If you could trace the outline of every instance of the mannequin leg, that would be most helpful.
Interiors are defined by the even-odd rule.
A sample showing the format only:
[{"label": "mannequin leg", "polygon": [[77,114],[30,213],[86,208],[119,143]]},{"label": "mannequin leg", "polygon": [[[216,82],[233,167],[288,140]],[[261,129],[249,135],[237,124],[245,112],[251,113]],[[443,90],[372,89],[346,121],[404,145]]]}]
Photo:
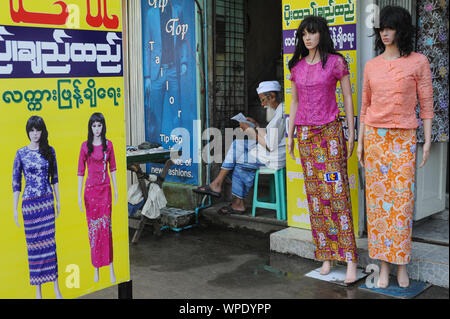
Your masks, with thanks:
[{"label": "mannequin leg", "polygon": [[407,288],[409,285],[409,279],[406,265],[398,265],[397,273],[397,277],[398,285],[403,288]]},{"label": "mannequin leg", "polygon": [[381,261],[381,268],[377,285],[379,289],[380,288],[387,288],[389,285],[389,275],[390,267],[389,263],[385,262],[386,261]]},{"label": "mannequin leg", "polygon": [[53,283],[54,283],[54,287],[55,295],[56,299],[63,299],[63,298],[60,291],[59,286],[57,278]]},{"label": "mannequin leg", "polygon": [[320,271],[321,276],[322,275],[326,275],[330,273],[331,269],[331,262],[329,260],[325,260],[327,261],[324,261]]},{"label": "mannequin leg", "polygon": [[99,268],[95,268],[94,282],[98,282],[99,280]]},{"label": "mannequin leg", "polygon": [[356,275],[357,267],[357,263],[351,262],[351,261],[347,263],[347,267],[346,278],[344,281],[344,283],[352,283],[356,281]]},{"label": "mannequin leg", "polygon": [[114,270],[112,261],[109,266],[110,268],[110,275],[111,283],[115,283],[116,281]]},{"label": "mannequin leg", "polygon": [[42,285],[37,285],[36,288],[36,299],[42,299],[41,286]]}]

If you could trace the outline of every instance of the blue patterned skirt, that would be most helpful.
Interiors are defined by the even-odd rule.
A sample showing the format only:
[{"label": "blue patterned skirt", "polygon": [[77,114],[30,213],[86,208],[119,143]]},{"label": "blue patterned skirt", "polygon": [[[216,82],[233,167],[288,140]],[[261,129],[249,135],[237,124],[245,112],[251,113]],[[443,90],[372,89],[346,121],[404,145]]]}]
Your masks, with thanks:
[{"label": "blue patterned skirt", "polygon": [[55,234],[55,211],[53,194],[48,194],[41,197],[29,199],[23,199],[22,204],[22,209],[27,247],[29,267],[31,285],[39,285],[43,283],[57,280],[58,274],[56,249]]}]

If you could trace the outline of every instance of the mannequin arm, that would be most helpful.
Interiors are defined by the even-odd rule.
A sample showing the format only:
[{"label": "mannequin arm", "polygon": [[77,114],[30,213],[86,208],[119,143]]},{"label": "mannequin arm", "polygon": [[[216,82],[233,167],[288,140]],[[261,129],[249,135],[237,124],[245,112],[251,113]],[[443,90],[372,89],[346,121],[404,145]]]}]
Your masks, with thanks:
[{"label": "mannequin arm", "polygon": [[79,207],[81,212],[83,212],[82,199],[82,192],[83,186],[84,176],[78,176],[78,201]]},{"label": "mannequin arm", "polygon": [[113,183],[114,191],[114,205],[116,205],[117,204],[118,196],[117,184],[116,171],[112,171],[114,172],[111,172],[111,178]]},{"label": "mannequin arm", "polygon": [[350,79],[349,75],[345,75],[340,81],[341,86],[343,94],[344,104],[344,108],[346,115],[347,124],[348,130],[348,152],[347,159],[350,158],[353,152],[355,136],[354,131],[354,118],[353,103],[352,96]]},{"label": "mannequin arm", "polygon": [[18,228],[20,225],[18,219],[18,205],[20,193],[19,191],[15,191],[13,194],[14,216],[14,220]]},{"label": "mannequin arm", "polygon": [[60,211],[60,200],[59,187],[59,183],[55,183],[54,185],[53,183],[53,190],[55,195],[56,203],[57,212],[56,213],[56,219],[59,215]]},{"label": "mannequin arm", "polygon": [[423,156],[422,161],[419,167],[420,169],[424,166],[427,161],[430,154],[431,143],[432,129],[432,119],[426,118],[428,119],[423,119],[424,134],[425,142],[423,148]]}]

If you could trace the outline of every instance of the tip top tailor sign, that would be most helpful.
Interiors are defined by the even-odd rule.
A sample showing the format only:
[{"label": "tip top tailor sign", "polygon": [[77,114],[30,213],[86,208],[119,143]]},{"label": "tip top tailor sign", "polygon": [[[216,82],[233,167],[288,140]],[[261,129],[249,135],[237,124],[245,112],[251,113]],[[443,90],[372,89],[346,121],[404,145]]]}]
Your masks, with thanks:
[{"label": "tip top tailor sign", "polygon": [[[182,160],[177,162],[173,168],[169,169],[166,181],[194,185],[199,183],[199,167],[198,158],[200,153],[199,138],[199,113],[198,84],[199,76],[197,75],[198,59],[196,29],[196,13],[194,1],[174,0],[140,0],[142,17],[143,68],[145,125],[146,140],[154,143],[161,144],[164,148],[182,150]],[[147,164],[147,171],[154,174],[159,174],[162,170],[162,164],[152,164]]]}]

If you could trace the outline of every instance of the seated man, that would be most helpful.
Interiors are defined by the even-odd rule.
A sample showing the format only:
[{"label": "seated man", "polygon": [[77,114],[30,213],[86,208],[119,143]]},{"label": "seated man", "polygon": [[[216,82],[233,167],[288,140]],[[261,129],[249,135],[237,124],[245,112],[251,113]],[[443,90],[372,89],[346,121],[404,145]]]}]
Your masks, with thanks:
[{"label": "seated man", "polygon": [[244,200],[254,183],[255,174],[257,169],[264,166],[275,169],[279,169],[285,167],[286,152],[285,145],[285,131],[284,104],[281,100],[280,94],[281,88],[280,84],[276,81],[266,81],[260,83],[257,92],[262,106],[265,108],[269,107],[275,109],[275,114],[265,129],[259,128],[259,124],[253,119],[248,117],[247,120],[256,125],[256,129],[252,128],[249,124],[242,122],[240,124],[241,129],[250,136],[254,138],[249,140],[239,139],[235,139],[228,151],[218,175],[209,185],[199,187],[192,191],[202,194],[206,194],[219,197],[222,190],[222,184],[229,173],[232,172],[232,194],[234,197],[233,202],[218,213],[225,214],[243,214],[246,210]]}]

